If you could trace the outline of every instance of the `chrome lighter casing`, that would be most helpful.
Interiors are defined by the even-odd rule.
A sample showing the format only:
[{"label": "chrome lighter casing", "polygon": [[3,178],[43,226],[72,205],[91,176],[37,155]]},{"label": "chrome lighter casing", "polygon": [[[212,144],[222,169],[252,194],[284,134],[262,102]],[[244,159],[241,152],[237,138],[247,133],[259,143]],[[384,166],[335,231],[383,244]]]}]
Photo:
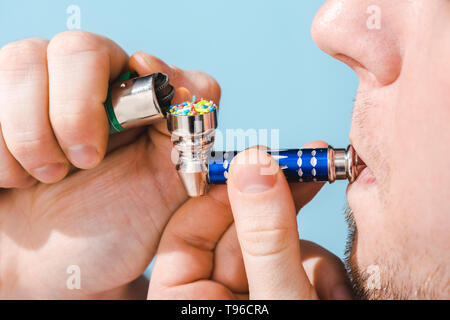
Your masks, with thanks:
[{"label": "chrome lighter casing", "polygon": [[186,191],[190,197],[198,197],[206,194],[208,189],[208,165],[209,155],[213,146],[215,133],[217,126],[217,116],[216,109],[212,112],[200,115],[187,116],[181,115],[177,115],[169,113],[167,117],[168,128],[172,135],[172,140],[174,148],[172,159],[176,164],[176,170],[185,187]]},{"label": "chrome lighter casing", "polygon": [[151,75],[135,78],[114,83],[111,87],[111,97],[112,107],[116,118],[119,124],[124,130],[136,127],[147,125],[157,120],[165,118],[165,115],[159,105],[155,92],[155,74],[151,74]]}]

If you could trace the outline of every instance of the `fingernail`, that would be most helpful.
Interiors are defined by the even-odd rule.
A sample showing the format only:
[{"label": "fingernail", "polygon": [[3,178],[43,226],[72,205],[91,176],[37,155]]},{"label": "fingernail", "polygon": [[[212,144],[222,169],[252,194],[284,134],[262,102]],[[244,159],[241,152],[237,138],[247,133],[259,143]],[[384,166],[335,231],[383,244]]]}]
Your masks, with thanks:
[{"label": "fingernail", "polygon": [[351,300],[354,298],[353,297],[352,293],[348,285],[342,284],[335,287],[332,292],[332,299],[335,300]]},{"label": "fingernail", "polygon": [[99,160],[99,156],[97,150],[93,146],[85,145],[76,145],[68,148],[68,155],[69,159],[72,163],[74,165],[79,168],[86,169],[91,168],[97,164]]},{"label": "fingernail", "polygon": [[37,179],[44,183],[52,183],[58,181],[65,175],[67,170],[67,166],[65,164],[61,163],[52,163],[54,164],[49,164],[39,168],[32,170],[32,175]]},{"label": "fingernail", "polygon": [[231,170],[231,175],[233,182],[240,191],[244,193],[254,193],[252,194],[261,193],[270,190],[275,184],[277,177],[277,170],[273,170],[273,160],[267,154],[256,149],[251,149],[240,154],[232,161]]}]

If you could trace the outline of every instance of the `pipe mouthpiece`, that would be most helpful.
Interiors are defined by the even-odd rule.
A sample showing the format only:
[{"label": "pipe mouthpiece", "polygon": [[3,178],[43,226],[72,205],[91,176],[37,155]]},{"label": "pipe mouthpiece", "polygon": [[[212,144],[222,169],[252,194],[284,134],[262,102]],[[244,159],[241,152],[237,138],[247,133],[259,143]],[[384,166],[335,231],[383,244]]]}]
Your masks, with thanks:
[{"label": "pipe mouthpiece", "polygon": [[329,180],[331,183],[337,180],[343,180],[347,179],[351,184],[355,181],[366,165],[362,160],[357,154],[353,146],[349,145],[347,149],[335,149],[330,146],[329,149],[329,157],[330,161],[329,166]]}]

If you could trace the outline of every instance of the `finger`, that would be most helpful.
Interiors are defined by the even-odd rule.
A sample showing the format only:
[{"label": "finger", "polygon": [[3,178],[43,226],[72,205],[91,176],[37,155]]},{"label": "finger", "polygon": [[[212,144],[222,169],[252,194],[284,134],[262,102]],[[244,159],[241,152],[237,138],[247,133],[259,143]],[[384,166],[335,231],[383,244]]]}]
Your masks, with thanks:
[{"label": "finger", "polygon": [[[214,271],[212,279],[221,283],[228,287],[234,292],[248,292],[248,283],[241,251],[237,237],[234,223],[226,232],[219,242],[215,251],[216,253],[214,263]],[[319,190],[323,187],[324,183],[305,184],[297,183],[292,183],[290,185],[297,211],[312,199]],[[303,148],[320,148],[329,146],[326,142],[318,141],[313,141],[303,146]],[[267,147],[261,146],[256,146],[261,149],[267,149]]]},{"label": "finger", "polygon": [[[149,298],[154,299],[169,298],[180,298],[181,292],[183,297],[190,297],[190,299],[207,298],[214,298],[206,292],[202,292],[209,284],[217,290],[217,285],[206,281],[210,279],[213,267],[213,251],[217,243],[232,222],[232,215],[226,197],[226,193],[223,185],[211,189],[208,195],[201,198],[192,198],[181,207],[173,216],[166,227],[160,242],[154,267],[152,274],[149,292]],[[225,287],[221,291],[226,292]]]},{"label": "finger", "polygon": [[[243,261],[241,248],[237,237],[236,228],[234,222],[227,230],[218,243],[215,250],[214,263],[214,270],[211,279],[223,284],[236,294],[248,295],[248,282]],[[268,150],[268,147],[261,145],[257,145],[250,148]]]},{"label": "finger", "polygon": [[144,52],[138,51],[133,54],[130,58],[128,63],[129,69],[136,71],[140,76],[150,74],[157,72],[166,73],[169,77],[170,83],[175,87],[180,86],[180,83],[175,81],[179,74],[175,74],[175,69],[174,69],[162,60],[154,56]]},{"label": "finger", "polygon": [[320,299],[337,300],[348,300],[352,299],[352,294],[350,282],[344,266],[341,260],[329,251],[312,242],[304,240],[300,240],[300,245],[302,253],[303,265],[310,281],[316,290]]},{"label": "finger", "polygon": [[[130,57],[129,65],[130,69],[134,70],[141,75],[159,72],[167,74],[169,76],[170,82],[175,89],[175,95],[172,101],[172,104],[183,102],[191,99],[192,95],[214,101],[218,106],[221,95],[221,90],[216,80],[210,76],[202,72],[196,71],[186,71],[176,67],[167,64],[159,58],[143,52],[137,52]],[[155,128],[168,135],[166,123],[163,121],[155,124]]]},{"label": "finger", "polygon": [[[305,205],[310,202],[313,198],[320,190],[325,184],[324,182],[319,182],[315,183],[292,183],[289,185],[292,193],[297,212]],[[328,147],[328,143],[321,141],[313,141],[304,145],[302,148],[324,148]]]},{"label": "finger", "polygon": [[156,57],[143,52],[136,52],[130,59],[129,64],[130,68],[142,75],[157,72],[166,73],[170,79],[170,83],[176,88],[183,87],[190,91],[194,95],[210,100],[212,100],[218,103],[221,96],[221,91],[220,87],[215,79],[209,75],[200,71],[184,70],[168,64]]},{"label": "finger", "polygon": [[36,180],[28,174],[14,158],[10,153],[4,141],[3,136],[0,129],[0,188],[25,188],[29,187],[34,184]]},{"label": "finger", "polygon": [[116,44],[110,40],[101,36],[81,31],[68,31],[55,36],[50,42],[48,48],[48,59],[50,114],[51,123],[59,144],[72,164],[79,168],[85,169],[95,167],[102,159],[106,151],[109,128],[104,106],[107,94],[109,81],[117,78],[126,65],[128,58],[126,53]]},{"label": "finger", "polygon": [[214,262],[214,270],[211,279],[220,283],[221,283],[235,293],[248,294],[248,280],[245,272],[245,268],[242,256],[242,252],[237,237],[236,229],[234,223],[227,230],[220,240],[215,249]]},{"label": "finger", "polygon": [[46,55],[48,40],[35,38],[19,41],[5,46],[0,52],[0,71],[2,75],[0,82],[0,105],[4,106],[0,115],[2,126],[2,130],[6,145],[13,156],[21,165],[27,171],[38,180],[47,183],[59,181],[66,175],[69,169],[68,161],[57,143],[51,127],[48,115],[48,83]]},{"label": "finger", "polygon": [[186,101],[187,100],[192,96],[189,90],[183,87],[178,87],[176,91],[172,100],[173,104],[175,104]]},{"label": "finger", "polygon": [[231,164],[228,182],[228,193],[235,221],[237,233],[243,256],[249,287],[249,291],[251,299],[313,299],[317,298],[304,270],[301,265],[301,259],[297,227],[295,206],[286,180],[274,159],[261,150],[251,149],[238,154],[233,160]]},{"label": "finger", "polygon": [[[351,285],[345,268],[341,260],[333,254],[325,249],[314,243],[306,240],[300,240],[301,253],[303,266],[310,282],[317,292],[319,299],[336,300],[347,300],[352,299]],[[248,283],[241,251],[237,237],[236,230],[233,224],[222,237],[216,247],[214,261],[214,270],[211,279],[221,283],[230,289],[232,292],[245,294],[248,293]]]}]

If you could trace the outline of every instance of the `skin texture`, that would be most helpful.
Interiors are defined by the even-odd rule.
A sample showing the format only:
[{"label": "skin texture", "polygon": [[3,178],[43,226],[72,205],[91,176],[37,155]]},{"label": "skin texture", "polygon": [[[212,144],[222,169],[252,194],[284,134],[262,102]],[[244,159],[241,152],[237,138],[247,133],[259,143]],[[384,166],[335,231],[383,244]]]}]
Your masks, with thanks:
[{"label": "skin texture", "polygon": [[[348,187],[349,219],[352,233],[349,241],[348,264],[356,296],[365,299],[448,299],[450,295],[450,232],[449,206],[450,173],[447,169],[450,158],[450,108],[450,61],[450,0],[413,0],[407,1],[373,0],[330,0],[319,10],[312,27],[312,35],[318,46],[328,54],[352,67],[360,79],[350,137],[352,143],[367,166],[356,182]],[[281,176],[261,176],[253,161],[244,160],[241,164],[232,161],[228,186],[228,193],[243,259],[220,265],[220,256],[227,233],[223,235],[214,228],[221,225],[223,231],[228,221],[219,219],[216,226],[206,214],[209,230],[205,234],[200,230],[181,235],[176,217],[187,214],[182,207],[170,223],[162,239],[149,292],[149,298],[212,298],[313,299],[319,297],[330,297],[323,294],[323,284],[330,290],[336,282],[323,278],[317,284],[311,276],[311,264],[305,263],[305,245],[297,240],[293,201]],[[175,276],[163,277],[163,270],[171,265],[189,270]],[[373,19],[374,5],[380,14],[380,28],[371,28],[368,20]],[[226,277],[215,278],[222,271],[234,276],[235,281],[231,284]],[[242,159],[250,158],[251,150],[239,155]],[[293,198],[300,205],[307,203],[294,194]],[[177,246],[176,239],[183,241],[183,245]]]},{"label": "skin texture", "polygon": [[[349,243],[349,259],[358,295],[371,299],[396,298],[412,299],[423,298],[450,298],[450,272],[449,268],[450,224],[449,211],[450,173],[447,169],[450,157],[450,129],[450,96],[448,91],[450,87],[450,37],[450,0],[376,1],[349,0],[345,1],[327,1],[316,17],[312,29],[313,38],[321,49],[352,67],[360,79],[350,137],[352,144],[371,171],[348,188],[348,200],[356,227],[355,240]],[[366,9],[371,5],[378,5],[381,13],[381,29],[371,30],[366,27]]]},{"label": "skin texture", "polygon": [[[252,148],[236,156],[232,161],[227,188],[220,186],[213,187],[207,196],[188,200],[174,215],[165,230],[159,246],[148,295],[148,299],[338,299],[352,299],[345,269],[341,261],[331,253],[316,244],[306,241],[299,241],[296,219],[296,213],[304,205],[320,190],[321,184],[298,184],[290,188],[276,162],[263,150]],[[327,146],[325,142],[313,142],[304,147],[320,147]]]},{"label": "skin texture", "polygon": [[[0,105],[7,107],[0,112],[3,137],[0,141],[1,186],[5,188],[0,196],[0,297],[42,297],[65,298],[134,297],[141,286],[137,279],[154,254],[162,234],[148,296],[154,299],[342,299],[351,298],[348,280],[340,260],[315,244],[299,240],[295,215],[320,190],[321,184],[288,185],[275,162],[263,150],[249,149],[232,160],[228,187],[215,187],[205,198],[188,200],[169,160],[170,140],[162,122],[148,129],[129,132],[106,141],[106,120],[99,110],[106,95],[107,83],[128,66],[142,74],[159,71],[168,72],[177,89],[177,100],[182,101],[193,94],[219,101],[220,89],[212,78],[197,72],[184,72],[146,54],[138,53],[129,61],[121,49],[106,39],[86,33],[64,33],[48,43],[44,40],[27,40],[25,45],[15,43],[0,50],[0,69],[14,80],[0,83]],[[321,49],[352,67],[360,79],[350,140],[368,167],[347,191],[355,238],[349,242],[349,263],[356,294],[362,298],[449,298],[449,208],[450,173],[446,169],[450,158],[449,139],[450,37],[450,1],[330,0],[318,13],[312,27],[313,38]],[[83,275],[83,290],[66,290],[67,265],[80,265]],[[381,28],[367,28],[368,8],[373,5],[380,7]],[[95,152],[85,148],[85,157],[73,158],[84,144],[94,146]],[[100,74],[86,81],[85,74],[97,67]],[[75,170],[60,182],[69,169],[69,163],[86,171]],[[60,75],[79,72],[69,83]],[[35,170],[53,162],[63,166]],[[326,146],[325,142],[314,142],[307,146]],[[24,122],[23,113],[36,115]],[[60,112],[67,100],[71,107]],[[109,155],[99,163],[107,149]],[[52,184],[34,183],[34,179]]]},{"label": "skin texture", "polygon": [[[140,276],[154,256],[162,232],[171,215],[181,206],[167,231],[174,227],[180,238],[165,237],[169,253],[192,230],[205,230],[212,238],[203,243],[201,235],[192,235],[182,248],[188,250],[195,246],[215,252],[204,253],[215,260],[215,269],[208,269],[212,262],[195,256],[191,259],[199,262],[203,274],[210,273],[214,280],[205,283],[197,296],[214,298],[249,297],[249,291],[226,188],[218,188],[205,198],[186,201],[187,197],[170,159],[172,144],[164,122],[110,137],[102,103],[106,99],[107,83],[126,70],[135,70],[141,75],[156,72],[167,72],[176,91],[174,103],[188,100],[192,94],[216,101],[220,101],[220,86],[210,77],[197,71],[183,71],[145,53],[138,52],[130,58],[110,39],[84,32],[65,32],[48,41],[43,39],[29,39],[7,45],[0,52],[0,69],[5,76],[0,84],[0,104],[6,107],[1,112],[2,138],[0,165],[2,169],[0,203],[0,297],[5,298],[52,298],[75,299],[108,298],[143,298],[148,287]],[[350,298],[349,289],[339,290],[337,297],[333,287],[346,288],[348,284],[342,263],[329,252],[312,243],[304,242],[303,260],[312,282],[320,289],[317,293],[308,285],[311,297],[336,298]],[[321,189],[321,184],[291,186],[294,199],[287,202],[291,233],[296,243],[293,249],[299,258],[299,243],[295,221],[295,213]],[[77,265],[81,272],[81,290],[67,290],[68,267]],[[291,191],[277,169],[280,192],[289,199]],[[218,209],[207,204],[215,197],[224,203]],[[173,297],[190,297],[189,293],[178,289]],[[177,275],[164,272],[156,279],[164,283],[166,275]],[[185,268],[187,274],[197,277],[195,269]],[[204,224],[203,229],[196,227],[199,219]],[[167,298],[157,291],[154,297]],[[315,142],[314,146],[325,146],[324,142]],[[214,291],[216,286],[223,286],[219,293]],[[223,214],[226,223],[218,219]],[[199,218],[208,214],[210,219]],[[229,268],[230,263],[237,268]]]},{"label": "skin texture", "polygon": [[[54,37],[50,42],[43,39],[28,39],[7,45],[0,50],[0,104],[2,108],[0,114],[2,134],[0,138],[0,216],[0,298],[71,298],[136,297],[135,288],[141,289],[141,297],[145,297],[146,288],[133,281],[141,275],[153,257],[162,231],[170,216],[187,198],[183,187],[174,170],[170,157],[172,143],[164,123],[107,138],[108,125],[102,103],[106,98],[108,82],[129,69],[145,74],[163,72],[169,75],[176,90],[174,102],[183,102],[193,94],[216,101],[220,101],[220,88],[214,79],[200,72],[183,70],[167,65],[159,59],[145,53],[137,53],[129,59],[122,49],[110,40],[100,36],[84,32],[65,32]],[[67,290],[67,268],[72,265],[80,266],[83,290]],[[75,160],[68,148],[81,145],[91,146]],[[35,172],[35,168],[48,168]],[[107,157],[101,161],[107,151]]]}]

